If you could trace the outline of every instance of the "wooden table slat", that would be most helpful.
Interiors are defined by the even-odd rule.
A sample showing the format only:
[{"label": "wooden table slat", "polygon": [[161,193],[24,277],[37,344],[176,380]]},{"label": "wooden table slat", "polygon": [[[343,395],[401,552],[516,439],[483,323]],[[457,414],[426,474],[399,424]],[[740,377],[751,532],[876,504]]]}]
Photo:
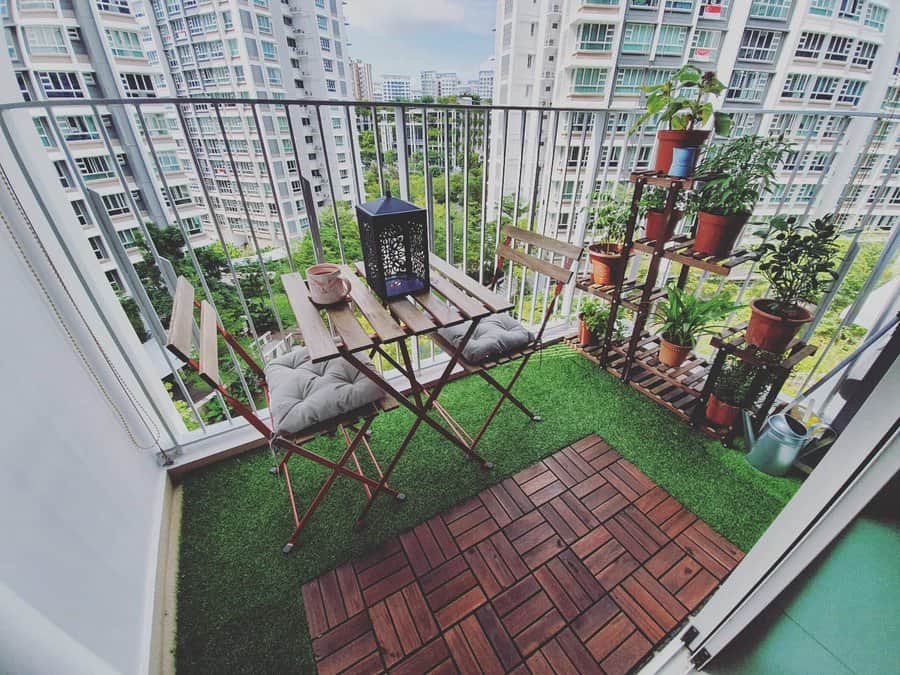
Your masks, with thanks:
[{"label": "wooden table slat", "polygon": [[399,298],[388,303],[389,308],[396,318],[401,321],[416,335],[422,334],[435,330],[437,326],[435,324],[428,315],[405,298]]},{"label": "wooden table slat", "polygon": [[510,301],[482,285],[435,254],[430,254],[430,262],[432,269],[437,271],[463,290],[467,292],[495,312],[509,311],[513,306]]},{"label": "wooden table slat", "polygon": [[353,352],[374,347],[374,342],[361,325],[348,304],[342,303],[337,305],[329,306],[326,311],[336,331],[348,349]]},{"label": "wooden table slat", "polygon": [[406,334],[376,297],[348,265],[341,265],[342,274],[349,282],[351,286],[350,296],[370,323],[381,341],[389,341],[403,338]]},{"label": "wooden table slat", "polygon": [[332,336],[319,313],[319,309],[311,301],[304,281],[298,273],[294,272],[281,275],[282,282],[299,327],[313,362],[318,362],[337,356],[339,352]]},{"label": "wooden table slat", "polygon": [[456,309],[449,306],[429,292],[419,293],[412,297],[429,313],[433,321],[441,326],[446,326],[461,322],[463,319]]},{"label": "wooden table slat", "polygon": [[431,287],[439,293],[465,317],[469,319],[478,317],[482,317],[492,313],[483,303],[462,291],[445,278],[439,274],[435,274],[431,276]]}]

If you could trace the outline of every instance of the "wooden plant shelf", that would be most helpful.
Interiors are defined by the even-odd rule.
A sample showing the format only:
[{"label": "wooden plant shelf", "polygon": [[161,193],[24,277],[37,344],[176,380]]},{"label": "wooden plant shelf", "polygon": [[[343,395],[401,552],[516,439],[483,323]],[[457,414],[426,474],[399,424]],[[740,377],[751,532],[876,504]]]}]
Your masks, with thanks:
[{"label": "wooden plant shelf", "polygon": [[694,188],[695,184],[707,181],[714,177],[713,175],[702,175],[685,178],[670,176],[661,172],[651,171],[644,171],[642,172],[633,172],[630,176],[630,182],[635,183],[642,182],[647,185],[656,187],[669,188],[675,185],[679,186],[681,189],[690,190]]},{"label": "wooden plant shelf", "polygon": [[[757,255],[746,249],[741,249],[723,257],[719,257],[696,253],[693,249],[693,239],[683,235],[674,238],[665,244],[662,254],[663,258],[712,273],[723,276],[728,276],[734,268],[741,264],[755,259]],[[633,241],[633,248],[638,251],[653,255],[656,243],[654,239],[641,238]]]},{"label": "wooden plant shelf", "polygon": [[[678,367],[669,367],[659,361],[660,339],[658,335],[650,335],[645,333],[641,337],[636,349],[630,379],[639,379],[638,369],[646,374],[649,382],[651,377],[654,381],[665,382],[696,398],[700,396],[710,365],[705,359],[693,353]],[[612,349],[613,353],[620,356],[624,359],[627,355],[627,342],[613,343]]]},{"label": "wooden plant shelf", "polygon": [[[644,283],[633,280],[624,282],[620,291],[620,305],[630,310],[637,312],[642,310],[640,301],[645,287]],[[598,285],[593,282],[590,274],[579,276],[576,282],[576,287],[585,292],[611,302],[616,292],[616,285]],[[655,288],[651,294],[648,305],[667,295],[665,289]]]}]

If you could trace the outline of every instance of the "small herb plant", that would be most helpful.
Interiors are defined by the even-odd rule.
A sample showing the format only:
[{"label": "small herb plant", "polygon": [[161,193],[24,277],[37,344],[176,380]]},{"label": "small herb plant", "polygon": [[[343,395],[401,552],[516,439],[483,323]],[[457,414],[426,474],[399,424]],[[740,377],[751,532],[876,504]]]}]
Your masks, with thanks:
[{"label": "small herb plant", "polygon": [[759,367],[733,356],[727,356],[712,388],[712,392],[719,401],[728,405],[737,406],[745,405],[752,406],[755,401],[747,401],[754,379],[759,371]]},{"label": "small herb plant", "polygon": [[838,230],[832,213],[803,225],[797,218],[780,216],[772,219],[767,237],[754,249],[759,255],[759,271],[769,281],[774,298],[770,301],[776,314],[790,316],[794,307],[803,302],[815,304],[837,277],[836,264]]},{"label": "small herb plant", "polygon": [[[609,318],[609,309],[598,300],[594,298],[589,298],[584,301],[581,307],[580,317],[589,331],[599,340],[605,339],[607,323]],[[616,340],[621,338],[623,329],[621,322],[618,318],[615,323],[613,336]]]},{"label": "small herb plant", "polygon": [[620,245],[624,243],[629,212],[629,206],[621,193],[613,193],[605,192],[594,195],[589,216],[591,227],[594,231],[594,237],[597,242],[613,245]]},{"label": "small herb plant", "polygon": [[693,348],[700,336],[718,332],[722,327],[714,324],[741,306],[733,303],[727,295],[718,295],[706,300],[699,299],[677,286],[676,282],[670,282],[667,286],[667,297],[658,302],[653,318],[655,324],[661,328],[661,334],[667,341],[679,346]]},{"label": "small herb plant", "polygon": [[692,65],[685,65],[673,74],[671,78],[662,84],[640,87],[647,95],[646,110],[628,132],[632,134],[651,118],[658,115],[659,125],[667,125],[670,130],[692,131],[704,125],[712,118],[716,135],[726,136],[730,133],[732,122],[730,114],[722,112],[714,112],[710,98],[725,91],[725,85],[716,78],[716,73],[712,71],[704,72]]},{"label": "small herb plant", "polygon": [[703,183],[701,189],[691,194],[689,208],[692,213],[703,211],[723,216],[732,216],[749,214],[760,197],[772,190],[775,169],[792,149],[792,143],[783,136],[767,137],[749,134],[725,143],[708,147],[697,169],[697,175],[711,175],[715,177]]},{"label": "small herb plant", "polygon": [[[653,186],[648,186],[644,188],[639,201],[639,212],[642,216],[651,211],[664,212],[668,193],[667,189]],[[676,211],[684,211],[686,206],[685,191],[680,189],[676,197],[675,208]]]}]

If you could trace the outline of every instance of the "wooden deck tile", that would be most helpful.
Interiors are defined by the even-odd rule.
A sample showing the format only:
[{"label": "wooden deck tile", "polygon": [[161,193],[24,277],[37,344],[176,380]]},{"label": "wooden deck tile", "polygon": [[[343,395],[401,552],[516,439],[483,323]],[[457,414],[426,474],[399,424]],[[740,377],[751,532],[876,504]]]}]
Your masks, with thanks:
[{"label": "wooden deck tile", "polygon": [[690,612],[695,610],[743,558],[742,552],[696,517],[597,436],[590,436],[550,455],[538,463],[388,540],[371,554],[326,573],[300,587],[316,661],[320,673],[477,673],[625,673],[636,667]]}]

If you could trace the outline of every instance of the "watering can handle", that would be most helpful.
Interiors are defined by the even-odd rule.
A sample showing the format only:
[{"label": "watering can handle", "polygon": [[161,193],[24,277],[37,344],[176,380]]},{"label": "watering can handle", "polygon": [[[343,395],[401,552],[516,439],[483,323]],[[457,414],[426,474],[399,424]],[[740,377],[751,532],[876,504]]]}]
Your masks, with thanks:
[{"label": "watering can handle", "polygon": [[821,430],[823,434],[819,434],[820,436],[828,431],[833,431],[832,427],[825,423],[817,423],[807,428],[807,432],[811,439],[815,433]]}]

